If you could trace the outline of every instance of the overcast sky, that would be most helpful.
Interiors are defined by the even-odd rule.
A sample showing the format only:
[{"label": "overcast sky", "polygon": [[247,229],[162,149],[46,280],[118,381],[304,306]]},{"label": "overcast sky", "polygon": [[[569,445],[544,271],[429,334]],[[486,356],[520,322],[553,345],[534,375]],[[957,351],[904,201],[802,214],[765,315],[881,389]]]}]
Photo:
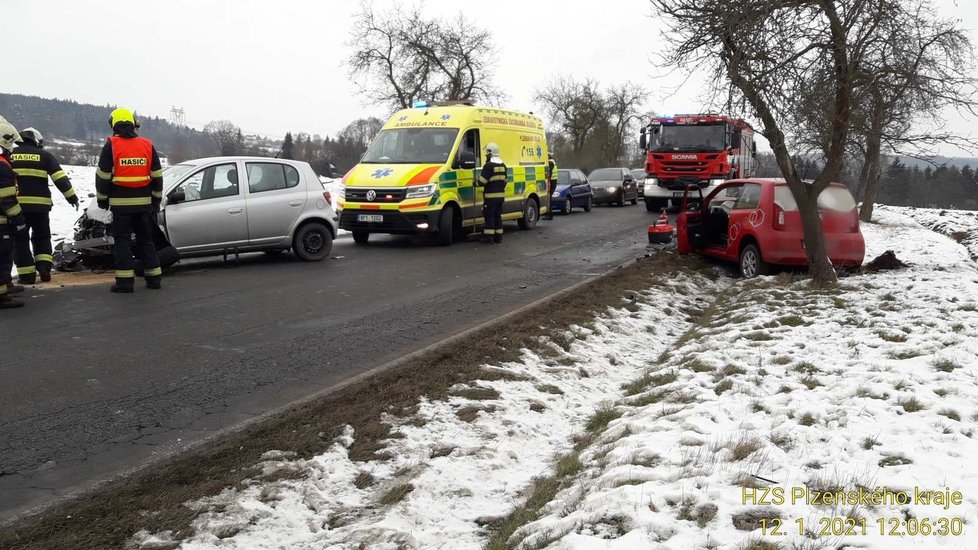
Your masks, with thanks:
[{"label": "overcast sky", "polygon": [[[231,119],[249,133],[280,136],[288,130],[333,135],[354,118],[370,115],[386,116],[384,109],[363,103],[344,66],[350,25],[359,2],[223,0],[112,1],[106,0],[40,0],[16,2],[7,0],[2,10],[9,60],[0,66],[0,91],[99,104],[119,104],[148,115],[167,116],[172,106],[184,108],[189,125],[200,128],[210,120]],[[498,46],[497,83],[509,96],[508,107],[528,111],[541,110],[532,100],[535,89],[555,74],[592,77],[603,83],[630,81],[650,91],[649,109],[668,114],[698,111],[701,82],[694,78],[677,90],[684,80],[682,72],[659,69],[652,63],[661,49],[660,24],[646,0],[606,0],[597,2],[542,0],[504,0],[468,4],[445,0],[426,0],[423,5],[429,14],[450,16],[462,12],[493,32]],[[978,3],[974,0],[935,0],[946,16],[960,18],[974,36],[978,23]],[[954,116],[950,127],[967,135],[976,123]],[[384,10],[394,3],[388,0],[374,0],[375,9]]]}]

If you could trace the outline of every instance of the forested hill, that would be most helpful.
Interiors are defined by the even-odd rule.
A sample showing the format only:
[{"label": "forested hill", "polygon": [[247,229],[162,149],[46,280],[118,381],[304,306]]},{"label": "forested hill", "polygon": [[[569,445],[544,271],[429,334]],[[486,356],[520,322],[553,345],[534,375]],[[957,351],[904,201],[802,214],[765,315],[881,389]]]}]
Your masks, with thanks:
[{"label": "forested hill", "polygon": [[[115,106],[110,105],[98,106],[69,100],[51,99],[16,94],[0,93],[0,114],[19,129],[32,126],[38,129],[49,143],[54,140],[81,142],[99,145],[110,133],[108,118]],[[137,117],[141,122],[140,134],[152,140],[161,153],[176,159],[189,158],[212,147],[208,136],[202,132],[188,127],[178,127],[159,117],[140,117],[137,111]]]}]

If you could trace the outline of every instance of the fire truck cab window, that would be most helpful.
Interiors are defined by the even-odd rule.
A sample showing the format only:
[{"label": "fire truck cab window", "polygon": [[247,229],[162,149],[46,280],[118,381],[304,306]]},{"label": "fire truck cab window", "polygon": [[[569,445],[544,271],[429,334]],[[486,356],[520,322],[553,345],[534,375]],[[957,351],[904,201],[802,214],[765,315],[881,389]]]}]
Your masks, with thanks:
[{"label": "fire truck cab window", "polygon": [[657,135],[653,133],[652,150],[658,152],[671,152],[675,151],[690,152],[714,152],[723,150],[726,139],[726,124],[714,124],[710,125],[662,125]]}]

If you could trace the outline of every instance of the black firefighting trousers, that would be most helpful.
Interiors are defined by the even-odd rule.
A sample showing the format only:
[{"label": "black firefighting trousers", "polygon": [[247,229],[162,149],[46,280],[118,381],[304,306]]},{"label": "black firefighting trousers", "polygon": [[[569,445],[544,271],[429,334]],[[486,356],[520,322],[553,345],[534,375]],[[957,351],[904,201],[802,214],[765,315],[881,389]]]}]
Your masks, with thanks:
[{"label": "black firefighting trousers", "polygon": [[0,297],[6,296],[7,290],[7,284],[11,282],[11,272],[13,265],[14,239],[15,229],[8,225],[0,225]]},{"label": "black firefighting trousers", "polygon": [[160,262],[153,238],[153,222],[150,212],[124,213],[113,212],[112,231],[114,242],[115,277],[123,279],[131,279],[135,277],[135,260],[132,247],[132,235],[135,234],[137,252],[146,277],[161,276]]},{"label": "black firefighting trousers", "polygon": [[16,234],[15,241],[14,259],[19,277],[33,281],[36,271],[50,271],[53,263],[50,223],[50,217],[49,212],[30,212],[24,211],[26,226],[24,230]]},{"label": "black firefighting trousers", "polygon": [[483,215],[485,222],[485,228],[483,232],[484,235],[493,237],[495,241],[500,242],[502,239],[503,233],[502,216],[504,203],[504,199],[500,198],[484,199],[483,211]]}]

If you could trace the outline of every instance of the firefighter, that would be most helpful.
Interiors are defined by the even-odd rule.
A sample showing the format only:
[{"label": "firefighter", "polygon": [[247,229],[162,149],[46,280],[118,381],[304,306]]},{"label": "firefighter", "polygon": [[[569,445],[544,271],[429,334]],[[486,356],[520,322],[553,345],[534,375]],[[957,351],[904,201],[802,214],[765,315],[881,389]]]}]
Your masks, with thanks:
[{"label": "firefighter", "polygon": [[134,292],[135,266],[131,238],[135,234],[137,252],[143,267],[146,286],[151,289],[161,289],[162,272],[156,248],[152,237],[153,223],[161,205],[163,184],[161,164],[157,153],[151,141],[136,134],[137,123],[132,112],[126,109],[118,108],[111,112],[110,123],[113,133],[103,146],[96,173],[96,196],[99,207],[113,212],[112,233],[114,240],[115,281],[110,290],[117,293],[130,293]]},{"label": "firefighter", "polygon": [[77,211],[79,207],[79,199],[68,178],[55,156],[43,148],[43,137],[39,131],[33,128],[27,128],[19,132],[22,140],[11,154],[12,165],[18,177],[18,199],[23,209],[27,228],[16,236],[14,257],[19,280],[23,284],[34,284],[38,275],[43,283],[50,281],[53,261],[50,225],[50,214],[53,204],[48,180],[49,176],[68,202]]},{"label": "firefighter", "polygon": [[553,194],[556,188],[557,168],[556,160],[552,156],[548,154],[548,162],[546,170],[546,174],[548,185],[548,195],[550,198],[550,206],[548,206],[548,210],[546,218],[548,220],[554,220],[554,214],[552,206],[552,202]]},{"label": "firefighter", "polygon": [[505,191],[507,176],[507,168],[501,159],[499,146],[495,143],[489,143],[486,147],[486,155],[488,159],[484,165],[477,183],[484,188],[484,196],[483,215],[485,223],[481,241],[485,243],[493,242],[498,244],[502,242],[503,233],[502,220],[502,215],[505,198]]},{"label": "firefighter", "polygon": [[15,128],[1,116],[0,118],[0,309],[10,309],[24,306],[24,302],[10,296],[12,290],[22,290],[23,288],[10,286],[10,276],[13,265],[14,235],[23,230],[26,223],[17,196],[17,177],[11,165],[9,156],[15,144],[21,139]]}]

